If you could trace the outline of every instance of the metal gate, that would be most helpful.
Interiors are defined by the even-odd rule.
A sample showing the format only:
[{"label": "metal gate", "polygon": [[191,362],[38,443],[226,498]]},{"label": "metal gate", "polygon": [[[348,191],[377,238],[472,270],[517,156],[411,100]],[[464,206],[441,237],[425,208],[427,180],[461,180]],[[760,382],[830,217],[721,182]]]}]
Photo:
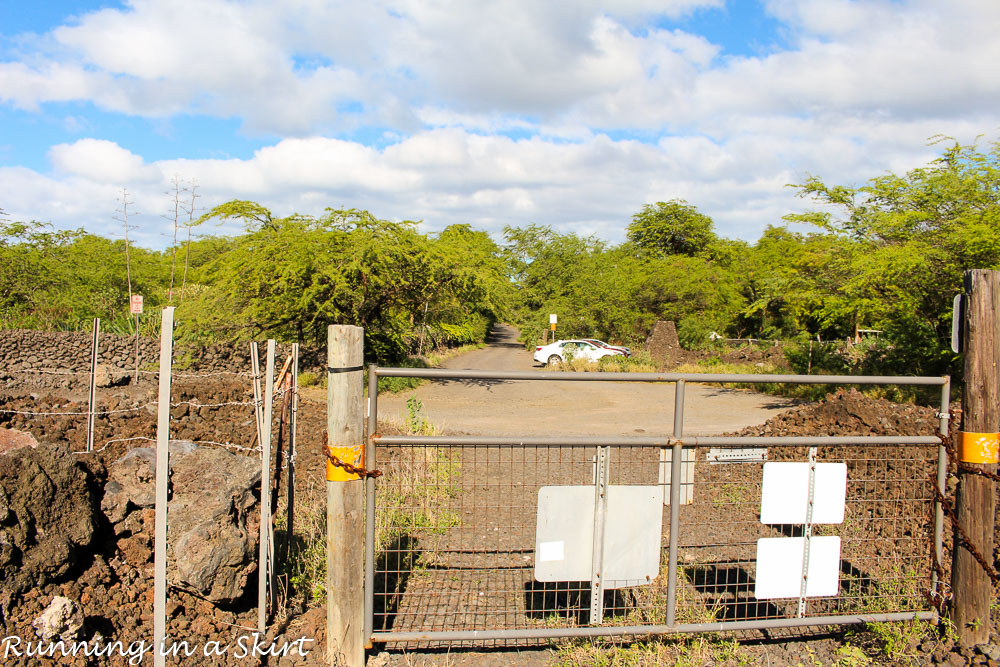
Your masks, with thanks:
[{"label": "metal gate", "polygon": [[[369,415],[365,467],[384,474],[366,482],[365,631],[366,641],[409,645],[529,645],[564,637],[626,636],[818,626],[918,619],[937,620],[927,594],[938,590],[930,558],[942,556],[942,510],[935,500],[934,485],[944,492],[946,455],[939,435],[948,434],[949,377],[892,377],[620,373],[510,372],[464,370],[381,368],[369,366]],[[399,377],[475,381],[671,382],[674,386],[674,432],[657,437],[516,437],[377,434],[379,377]],[[733,437],[686,436],[684,430],[685,384],[690,383],[772,383],[941,386],[938,432],[895,436]],[[840,518],[827,516],[839,501]],[[786,500],[793,487],[800,490],[794,501]]]}]

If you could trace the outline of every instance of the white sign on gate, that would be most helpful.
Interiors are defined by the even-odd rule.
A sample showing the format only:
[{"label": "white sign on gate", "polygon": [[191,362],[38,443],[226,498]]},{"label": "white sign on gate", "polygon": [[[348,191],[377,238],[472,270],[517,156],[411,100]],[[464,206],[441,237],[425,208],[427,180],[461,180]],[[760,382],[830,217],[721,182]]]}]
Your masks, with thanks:
[{"label": "white sign on gate", "polygon": [[[809,500],[809,462],[766,462],[763,467],[763,477],[761,507],[761,522],[765,524],[805,524]],[[847,471],[846,463],[816,463],[815,467],[812,524],[840,524],[844,521]]]},{"label": "white sign on gate", "polygon": [[[802,574],[805,551],[805,539],[801,537],[782,538],[762,538],[758,539],[754,596],[758,599],[793,598],[799,597],[802,586]],[[840,536],[815,536],[810,538],[808,568],[806,575],[805,597],[833,596],[838,594],[841,541]]]},{"label": "white sign on gate", "polygon": [[[659,575],[662,531],[662,486],[613,485],[608,487],[607,512],[604,533],[602,578],[607,589],[650,584]],[[539,489],[536,534],[534,577],[539,582],[589,581],[592,575],[594,547],[595,485],[580,486],[547,486]]]}]

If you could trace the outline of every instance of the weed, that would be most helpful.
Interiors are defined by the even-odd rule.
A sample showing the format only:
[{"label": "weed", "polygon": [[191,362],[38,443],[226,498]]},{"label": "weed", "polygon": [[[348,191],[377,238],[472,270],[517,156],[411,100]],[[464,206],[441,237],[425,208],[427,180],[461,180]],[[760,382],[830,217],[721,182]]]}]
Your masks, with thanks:
[{"label": "weed", "polygon": [[704,665],[753,665],[752,657],[744,653],[741,646],[735,640],[717,639],[701,635],[689,637],[646,640],[629,643],[619,640],[608,639],[582,640],[560,646],[554,664],[563,667],[590,665],[608,666],[627,665],[631,667],[658,667],[662,665],[674,665],[682,667],[700,667]]},{"label": "weed", "polygon": [[846,643],[836,649],[835,654],[837,657],[836,667],[865,667],[872,664],[872,660],[861,647]]},{"label": "weed", "polygon": [[727,506],[742,504],[746,503],[750,501],[750,489],[743,485],[732,483],[725,483],[716,488],[712,496],[712,503],[714,507],[718,509]]},{"label": "weed", "polygon": [[422,415],[422,402],[414,395],[407,399],[407,412],[405,424],[406,433],[410,435],[436,435],[440,434],[440,429],[430,424],[426,418]]},{"label": "weed", "polygon": [[302,372],[298,374],[298,383],[300,387],[306,387],[315,386],[320,384],[320,378],[317,373],[309,372]]},{"label": "weed", "polygon": [[[326,596],[325,584],[326,572],[326,517],[325,496],[315,481],[309,480],[307,488],[298,497],[302,498],[296,505],[296,518],[295,533],[287,559],[279,559],[279,577],[286,578],[294,592],[304,597],[307,602],[323,603]],[[277,516],[280,522],[276,527],[276,542],[281,542],[285,531],[284,520],[284,512],[280,511]]]},{"label": "weed", "polygon": [[[442,533],[462,523],[458,512],[450,508],[448,501],[456,497],[460,490],[459,481],[461,466],[459,455],[455,450],[435,447],[411,448],[407,456],[399,459],[386,468],[384,475],[379,481],[379,501],[376,511],[376,552],[380,552],[395,541],[405,537],[413,537],[420,533]],[[409,435],[439,435],[440,428],[430,423],[422,413],[422,402],[412,395],[407,401],[407,412],[404,430]]]},{"label": "weed", "polygon": [[603,357],[596,361],[592,361],[582,357],[568,357],[566,362],[557,366],[561,370],[576,372],[654,372],[658,370],[656,365],[647,351],[639,350],[630,357],[626,357],[622,355],[611,355]]}]

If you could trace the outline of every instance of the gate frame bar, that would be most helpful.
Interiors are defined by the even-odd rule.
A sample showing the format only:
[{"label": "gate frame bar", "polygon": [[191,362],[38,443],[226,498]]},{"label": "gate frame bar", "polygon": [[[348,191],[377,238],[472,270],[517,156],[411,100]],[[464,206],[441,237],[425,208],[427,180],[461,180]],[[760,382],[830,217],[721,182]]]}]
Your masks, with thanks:
[{"label": "gate frame bar", "polygon": [[[365,468],[375,470],[377,445],[414,446],[444,444],[469,447],[542,447],[546,446],[613,447],[647,446],[672,447],[666,625],[541,628],[477,631],[374,632],[375,506],[375,478],[366,479],[364,636],[366,648],[372,648],[375,642],[512,640],[612,636],[644,636],[689,633],[839,625],[918,620],[937,622],[940,618],[936,610],[704,623],[676,624],[676,567],[678,546],[682,453],[685,446],[743,447],[747,445],[768,446],[853,446],[938,445],[937,488],[944,493],[948,456],[942,439],[948,435],[951,376],[744,375],[724,374],[610,372],[594,373],[570,373],[559,371],[489,371],[456,369],[379,367],[372,363],[368,368],[368,390],[369,406]],[[402,377],[457,380],[474,379],[546,381],[652,382],[675,383],[674,427],[672,437],[537,436],[528,438],[488,436],[380,436],[377,432],[378,377]],[[687,382],[763,384],[767,383],[941,386],[938,436],[807,436],[799,437],[683,436],[685,386]],[[940,563],[943,550],[943,508],[936,498],[933,548]],[[940,582],[932,567],[931,592],[937,596]]]}]

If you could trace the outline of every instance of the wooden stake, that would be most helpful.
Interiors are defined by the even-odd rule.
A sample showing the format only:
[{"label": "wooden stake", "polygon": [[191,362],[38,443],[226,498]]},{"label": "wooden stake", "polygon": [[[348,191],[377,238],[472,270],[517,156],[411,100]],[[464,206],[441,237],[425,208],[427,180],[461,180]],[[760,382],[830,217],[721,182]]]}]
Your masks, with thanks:
[{"label": "wooden stake", "polygon": [[[972,270],[965,273],[965,291],[967,295],[962,432],[993,433],[1000,431],[1000,373],[997,366],[1000,353],[1000,271]],[[961,643],[967,647],[987,643],[990,637],[990,610],[992,582],[974,556],[961,542],[956,531],[952,570],[953,618]],[[956,498],[956,518],[975,549],[989,561],[993,560],[995,501],[994,482],[988,478],[960,470]],[[997,464],[963,464],[995,473]]]},{"label": "wooden stake", "polygon": [[[327,561],[327,658],[330,665],[345,664],[351,667],[363,667],[365,658],[364,617],[364,548],[363,515],[364,480],[357,479],[348,481],[327,481],[328,508],[327,513],[328,546]],[[328,330],[328,441],[331,446],[363,448],[363,329],[355,326],[331,325]]]}]

